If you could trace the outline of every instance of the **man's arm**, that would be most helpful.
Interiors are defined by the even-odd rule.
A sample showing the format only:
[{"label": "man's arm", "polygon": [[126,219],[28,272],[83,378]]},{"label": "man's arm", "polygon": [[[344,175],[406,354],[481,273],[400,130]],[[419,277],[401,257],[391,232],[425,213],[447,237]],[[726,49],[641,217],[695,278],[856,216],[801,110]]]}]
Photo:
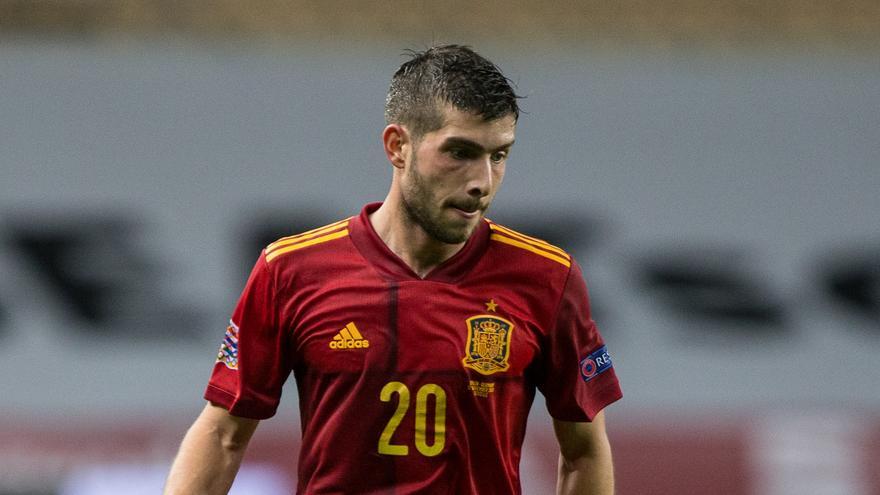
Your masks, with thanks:
[{"label": "man's arm", "polygon": [[208,404],[186,434],[173,464],[163,494],[168,495],[208,495],[228,493],[239,467],[249,441],[260,421],[230,415],[224,408]]},{"label": "man's arm", "polygon": [[554,429],[560,446],[560,451],[557,488],[557,495],[612,495],[614,488],[613,468],[610,444],[605,429],[604,412],[599,412],[592,422],[568,422],[553,420]]}]

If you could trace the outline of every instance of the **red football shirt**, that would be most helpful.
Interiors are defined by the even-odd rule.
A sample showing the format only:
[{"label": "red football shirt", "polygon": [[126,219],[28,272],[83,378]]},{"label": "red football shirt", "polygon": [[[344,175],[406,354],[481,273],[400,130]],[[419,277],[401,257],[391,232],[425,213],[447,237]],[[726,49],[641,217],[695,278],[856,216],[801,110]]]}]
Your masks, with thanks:
[{"label": "red football shirt", "polygon": [[482,222],[462,249],[422,280],[386,246],[373,229],[367,216],[380,205],[371,203],[358,216],[273,243],[262,252],[233,314],[204,397],[235,415],[261,419],[274,415],[284,382],[292,370],[297,382],[302,425],[302,446],[298,470],[298,493],[493,494],[520,493],[519,462],[528,413],[537,388],[543,393],[550,415],[564,421],[590,421],[598,411],[622,396],[604,341],[591,319],[586,288],[578,265],[563,250],[488,221]]}]

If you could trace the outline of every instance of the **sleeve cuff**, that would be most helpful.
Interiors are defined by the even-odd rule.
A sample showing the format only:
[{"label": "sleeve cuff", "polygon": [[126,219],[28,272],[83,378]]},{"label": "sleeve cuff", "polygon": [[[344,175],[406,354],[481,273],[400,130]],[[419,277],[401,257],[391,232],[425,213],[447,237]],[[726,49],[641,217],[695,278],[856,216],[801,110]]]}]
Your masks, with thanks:
[{"label": "sleeve cuff", "polygon": [[231,414],[235,416],[260,420],[267,419],[274,416],[277,407],[268,406],[246,401],[240,398],[236,398],[233,394],[212,384],[208,384],[204,394],[204,398],[213,404],[225,408]]},{"label": "sleeve cuff", "polygon": [[562,421],[577,422],[591,422],[599,412],[609,405],[621,399],[623,395],[620,386],[615,382],[601,389],[598,393],[593,394],[589,403],[579,408],[570,408],[563,410],[554,410],[550,408],[548,402],[548,411],[552,418]]}]

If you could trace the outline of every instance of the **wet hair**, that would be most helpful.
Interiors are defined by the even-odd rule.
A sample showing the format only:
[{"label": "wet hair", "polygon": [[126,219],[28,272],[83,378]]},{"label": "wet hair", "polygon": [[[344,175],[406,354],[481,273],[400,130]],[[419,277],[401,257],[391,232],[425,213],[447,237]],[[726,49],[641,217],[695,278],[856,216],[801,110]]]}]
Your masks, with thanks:
[{"label": "wet hair", "polygon": [[392,78],[385,105],[385,118],[387,124],[395,123],[403,125],[418,139],[426,133],[439,129],[444,125],[442,110],[443,104],[451,104],[454,108],[481,116],[487,122],[509,115],[519,119],[518,97],[511,86],[511,81],[490,61],[479,55],[469,47],[458,45],[439,45],[421,52],[409,51],[411,59],[400,66]]}]

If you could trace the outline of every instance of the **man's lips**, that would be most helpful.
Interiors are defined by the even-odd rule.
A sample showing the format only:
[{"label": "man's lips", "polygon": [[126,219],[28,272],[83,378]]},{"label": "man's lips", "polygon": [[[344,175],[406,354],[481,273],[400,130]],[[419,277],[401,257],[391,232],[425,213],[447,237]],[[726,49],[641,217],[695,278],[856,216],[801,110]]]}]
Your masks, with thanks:
[{"label": "man's lips", "polygon": [[478,201],[469,201],[465,200],[461,202],[450,201],[447,205],[462,211],[470,213],[479,211],[484,209],[482,203]]},{"label": "man's lips", "polygon": [[467,218],[473,218],[480,215],[483,210],[479,205],[475,206],[469,205],[470,206],[456,205],[450,205],[455,210],[461,215]]}]

